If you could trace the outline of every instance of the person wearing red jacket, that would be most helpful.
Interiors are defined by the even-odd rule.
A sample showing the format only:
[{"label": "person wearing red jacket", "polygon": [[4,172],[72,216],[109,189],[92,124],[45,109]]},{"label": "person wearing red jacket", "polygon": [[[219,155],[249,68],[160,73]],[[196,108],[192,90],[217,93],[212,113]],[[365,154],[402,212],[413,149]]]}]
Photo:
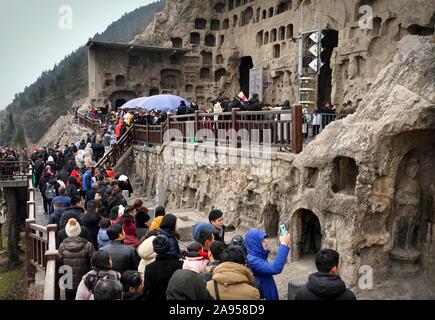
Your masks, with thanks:
[{"label": "person wearing red jacket", "polygon": [[79,167],[77,166],[75,166],[70,175],[70,177],[75,177],[80,186],[82,186],[82,181],[80,175]]}]

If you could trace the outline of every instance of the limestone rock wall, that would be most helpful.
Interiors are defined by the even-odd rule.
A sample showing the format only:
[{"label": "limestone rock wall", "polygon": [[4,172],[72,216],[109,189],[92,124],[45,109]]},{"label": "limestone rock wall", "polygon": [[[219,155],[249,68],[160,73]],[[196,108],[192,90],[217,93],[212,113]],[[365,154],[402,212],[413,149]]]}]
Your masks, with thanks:
[{"label": "limestone rock wall", "polygon": [[[380,70],[390,62],[395,53],[397,42],[408,34],[424,35],[433,34],[434,26],[434,2],[429,0],[419,1],[417,6],[413,1],[398,0],[305,0],[301,6],[301,0],[250,0],[214,0],[210,1],[194,0],[168,0],[165,9],[159,13],[143,34],[137,36],[132,42],[139,44],[156,45],[168,47],[181,45],[192,50],[185,59],[185,71],[186,94],[191,98],[197,97],[201,104],[209,101],[221,91],[230,96],[238,93],[240,89],[239,69],[242,57],[252,57],[253,66],[263,68],[263,80],[269,84],[264,94],[264,101],[271,104],[278,103],[286,99],[295,100],[298,48],[298,32],[301,27],[305,31],[320,28],[338,31],[338,45],[333,48],[329,66],[325,66],[326,73],[331,72],[331,88],[327,81],[319,84],[325,88],[325,99],[331,97],[331,101],[338,106],[349,99],[359,104],[372,85]],[[361,28],[358,23],[365,11],[358,12],[363,5],[370,6],[373,18],[370,29]],[[301,9],[303,18],[301,25]]]},{"label": "limestone rock wall", "polygon": [[[301,254],[320,247],[333,248],[341,253],[341,275],[352,284],[357,283],[359,266],[366,265],[372,266],[375,280],[383,279],[391,274],[396,278],[422,275],[434,281],[435,225],[435,109],[434,89],[435,79],[435,46],[433,37],[406,36],[398,44],[398,51],[391,63],[381,71],[355,114],[331,124],[298,155],[271,152],[270,158],[254,157],[243,165],[237,154],[224,160],[217,154],[208,154],[198,146],[181,146],[167,145],[157,151],[135,150],[137,175],[144,179],[144,185],[150,195],[157,195],[160,202],[169,208],[194,207],[207,212],[215,207],[223,210],[227,224],[246,228],[256,226],[263,228],[273,237],[277,235],[279,223],[285,223],[292,234],[292,261],[298,260]],[[320,230],[314,230],[314,217],[318,218]],[[239,164],[227,164],[236,159]]]}]

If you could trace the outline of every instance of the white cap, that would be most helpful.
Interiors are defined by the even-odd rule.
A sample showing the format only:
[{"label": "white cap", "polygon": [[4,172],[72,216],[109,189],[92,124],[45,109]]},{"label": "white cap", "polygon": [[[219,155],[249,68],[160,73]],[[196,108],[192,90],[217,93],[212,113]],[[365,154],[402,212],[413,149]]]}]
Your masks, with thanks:
[{"label": "white cap", "polygon": [[118,216],[122,216],[124,213],[125,209],[123,205],[119,205],[118,214]]},{"label": "white cap", "polygon": [[121,175],[118,179],[118,181],[120,181],[124,182],[128,180],[128,177],[124,175]]}]

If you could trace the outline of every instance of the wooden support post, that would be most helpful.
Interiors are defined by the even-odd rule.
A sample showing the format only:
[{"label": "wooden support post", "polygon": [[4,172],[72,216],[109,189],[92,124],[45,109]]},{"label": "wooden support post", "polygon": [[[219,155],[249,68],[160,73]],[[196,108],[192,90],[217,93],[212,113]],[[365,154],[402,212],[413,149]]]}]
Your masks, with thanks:
[{"label": "wooden support post", "polygon": [[199,129],[199,111],[196,111],[194,117],[194,132],[195,136]]},{"label": "wooden support post", "polygon": [[302,106],[300,105],[294,105],[292,108],[292,152],[296,154],[299,154],[302,150],[303,139],[302,130]]},{"label": "wooden support post", "polygon": [[147,147],[148,147],[150,143],[149,132],[149,125],[147,122],[146,131],[147,135],[146,136]]},{"label": "wooden support post", "polygon": [[231,118],[232,122],[231,125],[231,129],[234,130],[235,134],[234,136],[236,140],[233,145],[234,145],[238,148],[242,147],[241,146],[241,142],[239,143],[237,139],[238,134],[237,133],[239,129],[239,125],[238,121],[240,116],[238,114],[240,110],[239,108],[234,108],[230,111],[232,112]]},{"label": "wooden support post", "polygon": [[34,220],[36,217],[36,210],[35,201],[27,201],[27,205],[28,219],[30,219]]},{"label": "wooden support post", "polygon": [[45,254],[45,258],[47,259],[46,270],[46,276],[44,290],[44,300],[60,300],[59,275],[59,271],[58,273],[59,265],[59,254],[57,249],[56,251],[56,239],[57,225],[51,224],[47,226],[48,249]]},{"label": "wooden support post", "polygon": [[35,272],[35,268],[31,263],[32,258],[33,260],[34,254],[34,244],[33,239],[29,235],[33,232],[32,231],[29,225],[36,222],[37,221],[33,218],[34,219],[26,219],[25,225],[26,245],[26,274],[27,282],[29,283],[33,281],[34,280]]}]

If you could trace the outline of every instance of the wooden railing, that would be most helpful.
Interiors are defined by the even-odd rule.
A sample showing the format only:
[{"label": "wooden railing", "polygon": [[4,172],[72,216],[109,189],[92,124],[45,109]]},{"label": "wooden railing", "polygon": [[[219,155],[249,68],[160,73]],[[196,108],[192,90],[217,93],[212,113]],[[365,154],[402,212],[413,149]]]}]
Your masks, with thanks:
[{"label": "wooden railing", "polygon": [[[302,110],[300,106],[295,106],[290,110],[268,111],[261,111],[253,112],[234,109],[230,112],[218,113],[202,113],[198,112],[194,114],[180,116],[170,115],[164,127],[170,129],[174,130],[171,138],[174,140],[189,142],[193,140],[196,142],[202,142],[211,138],[215,139],[216,143],[226,141],[231,142],[239,147],[243,145],[234,141],[227,141],[232,139],[235,140],[238,136],[249,145],[253,142],[258,143],[268,143],[272,147],[286,148],[295,153],[300,153],[302,150]],[[231,134],[230,130],[233,130],[234,137],[228,136]],[[163,143],[162,139],[159,143]]]},{"label": "wooden railing", "polygon": [[0,180],[24,180],[27,178],[28,174],[28,170],[29,162],[27,161],[0,161]]},{"label": "wooden railing", "polygon": [[109,164],[111,167],[115,166],[117,162],[133,143],[134,141],[134,129],[135,125],[132,125],[120,139],[114,144],[112,146],[108,152],[101,158],[95,166],[97,167],[101,167],[105,164]]},{"label": "wooden railing", "polygon": [[[302,106],[294,105],[291,110],[249,111],[241,111],[235,108],[231,112],[213,113],[207,113],[197,112],[193,114],[178,116],[170,113],[165,123],[158,125],[143,125],[135,124],[129,128],[122,138],[115,143],[106,155],[95,166],[100,167],[106,163],[113,167],[128,148],[134,143],[148,145],[161,145],[165,142],[176,140],[182,142],[203,142],[209,139],[214,139],[215,143],[231,145],[239,148],[252,143],[268,144],[272,147],[283,148],[297,154],[302,151],[303,143],[308,143],[314,136],[322,131],[326,125],[335,120],[344,117],[339,114],[302,114]],[[90,128],[94,125],[88,120],[83,123]],[[229,134],[232,129],[235,136]],[[171,130],[166,136],[167,130]]]},{"label": "wooden railing", "polygon": [[134,142],[139,144],[154,145],[161,145],[163,142],[165,125],[139,125],[135,124],[133,129],[134,133]]},{"label": "wooden railing", "polygon": [[35,190],[32,179],[33,170],[30,165],[27,176],[28,182],[28,196],[27,207],[28,217],[26,220],[26,226],[25,230],[26,238],[26,275],[28,283],[35,280],[35,273],[39,270],[45,272],[44,293],[44,300],[58,300],[60,296],[60,292],[58,284],[58,277],[59,255],[56,249],[56,241],[57,225],[53,224],[46,226],[41,226],[36,223],[36,215]]},{"label": "wooden railing", "polygon": [[93,119],[86,115],[79,112],[78,113],[77,111],[76,116],[78,119],[79,124],[80,124],[100,134],[104,133],[107,129],[107,126],[102,124],[99,119]]}]

